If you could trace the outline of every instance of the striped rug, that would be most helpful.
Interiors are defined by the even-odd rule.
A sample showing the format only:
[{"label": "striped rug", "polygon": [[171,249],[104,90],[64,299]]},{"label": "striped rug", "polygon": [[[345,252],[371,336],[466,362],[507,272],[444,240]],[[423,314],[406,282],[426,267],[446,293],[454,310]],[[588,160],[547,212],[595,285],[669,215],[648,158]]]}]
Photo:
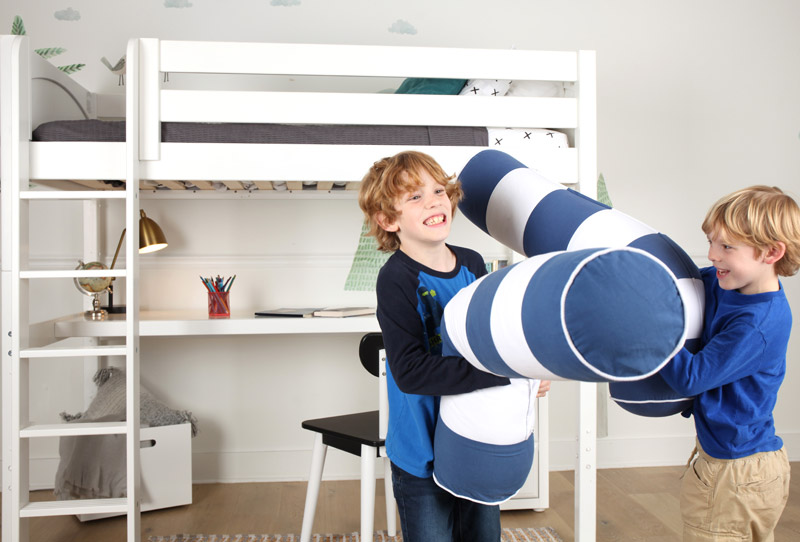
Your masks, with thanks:
[{"label": "striped rug", "polygon": [[[257,534],[214,535],[192,534],[178,534],[167,536],[150,536],[147,542],[299,542],[300,538],[299,534],[285,534],[281,535]],[[503,528],[501,542],[564,542],[552,527],[542,527],[540,528]],[[312,542],[361,542],[359,533],[352,533],[348,534],[315,534],[311,537]],[[388,536],[385,531],[376,531],[372,542],[402,542],[402,537],[399,533],[394,537]]]}]

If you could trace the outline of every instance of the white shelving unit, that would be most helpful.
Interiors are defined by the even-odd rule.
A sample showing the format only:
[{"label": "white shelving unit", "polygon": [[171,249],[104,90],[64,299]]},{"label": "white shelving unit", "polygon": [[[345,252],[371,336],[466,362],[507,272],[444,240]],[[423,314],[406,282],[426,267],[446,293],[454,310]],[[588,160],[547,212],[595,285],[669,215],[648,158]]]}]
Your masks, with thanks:
[{"label": "white shelving unit", "polygon": [[[126,191],[112,194],[96,191],[62,192],[58,191],[36,192],[29,191],[30,87],[28,39],[23,36],[2,36],[2,63],[18,60],[3,67],[1,117],[4,121],[0,162],[2,166],[2,218],[3,252],[2,256],[3,324],[3,540],[26,542],[29,537],[28,518],[48,516],[91,514],[127,514],[127,540],[140,540],[139,462],[139,337],[137,272],[138,268],[138,226],[139,210],[137,145],[135,140],[127,145]],[[125,199],[125,222],[128,233],[125,245],[126,269],[112,271],[85,271],[70,269],[39,271],[30,269],[30,206],[32,200],[80,200],[92,202],[104,198]],[[127,421],[108,423],[39,424],[30,418],[31,365],[44,358],[65,359],[106,355],[124,356],[127,375],[126,403]],[[126,435],[126,462],[127,498],[35,502],[30,502],[30,448],[32,439],[107,434]],[[126,279],[127,318],[123,323],[123,344],[118,346],[86,346],[77,341],[58,341],[51,344],[41,344],[37,333],[31,333],[29,292],[39,280],[112,276]],[[135,78],[128,87],[128,118],[137,119],[135,92],[137,88]],[[55,219],[49,226],[56,229],[60,226]]]}]

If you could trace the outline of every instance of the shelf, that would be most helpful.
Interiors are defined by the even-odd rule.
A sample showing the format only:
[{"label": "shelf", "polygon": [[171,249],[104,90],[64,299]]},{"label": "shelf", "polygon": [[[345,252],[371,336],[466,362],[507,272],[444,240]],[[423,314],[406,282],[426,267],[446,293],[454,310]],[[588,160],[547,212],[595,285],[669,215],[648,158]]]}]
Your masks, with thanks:
[{"label": "shelf", "polygon": [[126,421],[116,421],[114,422],[75,422],[68,424],[47,424],[31,425],[21,430],[20,435],[21,438],[37,438],[71,436],[85,436],[119,434],[125,434],[126,430]]},{"label": "shelf", "polygon": [[[143,337],[163,336],[244,335],[314,334],[379,332],[380,328],[375,315],[340,318],[254,317],[253,311],[233,313],[231,318],[219,319],[209,319],[206,310],[186,310],[184,311],[141,311],[139,333]],[[106,321],[88,321],[81,314],[54,321],[55,336],[59,338],[74,337],[122,337],[125,333],[125,315],[111,314]]]},{"label": "shelf", "polygon": [[96,513],[127,513],[127,498],[109,498],[107,499],[89,499],[54,501],[49,501],[30,503],[20,509],[20,517],[40,517],[66,515],[91,514]]},{"label": "shelf", "polygon": [[126,347],[113,345],[87,346],[82,344],[83,338],[68,338],[46,346],[26,349],[23,349],[20,353],[20,358],[70,357],[99,356],[113,356],[126,354]]},{"label": "shelf", "polygon": [[126,277],[126,269],[108,269],[86,270],[74,269],[72,270],[43,270],[35,271],[31,270],[25,271],[20,271],[20,279],[26,279],[55,278],[93,278],[116,277]]},{"label": "shelf", "polygon": [[125,191],[67,191],[45,190],[38,190],[34,191],[24,191],[20,193],[20,198],[30,200],[84,200],[107,199],[125,199],[126,194]]}]

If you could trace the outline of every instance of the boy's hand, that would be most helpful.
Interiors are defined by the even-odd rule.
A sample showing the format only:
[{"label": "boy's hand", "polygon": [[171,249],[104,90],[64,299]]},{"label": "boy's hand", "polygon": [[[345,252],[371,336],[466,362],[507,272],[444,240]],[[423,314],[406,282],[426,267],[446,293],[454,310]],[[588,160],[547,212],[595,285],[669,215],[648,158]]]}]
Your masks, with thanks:
[{"label": "boy's hand", "polygon": [[550,389],[551,381],[547,380],[541,380],[540,383],[538,390],[537,397],[545,397],[547,393]]}]

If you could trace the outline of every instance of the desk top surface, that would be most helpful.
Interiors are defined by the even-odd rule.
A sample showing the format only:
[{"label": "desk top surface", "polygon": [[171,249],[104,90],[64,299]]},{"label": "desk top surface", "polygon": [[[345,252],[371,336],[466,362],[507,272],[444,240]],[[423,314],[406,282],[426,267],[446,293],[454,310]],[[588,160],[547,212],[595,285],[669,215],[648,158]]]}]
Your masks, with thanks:
[{"label": "desk top surface", "polygon": [[[380,331],[375,315],[340,318],[314,317],[257,317],[251,312],[234,312],[230,318],[210,319],[204,310],[184,310],[182,311],[140,311],[140,336],[244,335],[261,334],[307,334],[330,333],[361,333]],[[124,336],[126,331],[126,314],[110,314],[105,321],[95,321],[87,320],[82,313],[55,320],[55,336],[59,338],[72,337],[115,337]]]}]

